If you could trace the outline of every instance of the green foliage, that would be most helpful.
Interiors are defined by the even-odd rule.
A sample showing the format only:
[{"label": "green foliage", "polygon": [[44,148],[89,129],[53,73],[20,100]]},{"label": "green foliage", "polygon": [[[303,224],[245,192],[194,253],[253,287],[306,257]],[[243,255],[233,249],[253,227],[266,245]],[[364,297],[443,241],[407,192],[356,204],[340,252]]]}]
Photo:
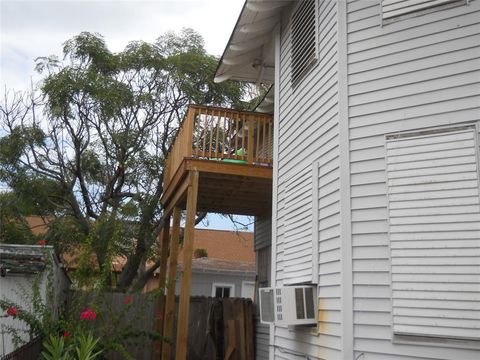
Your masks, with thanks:
[{"label": "green foliage", "polygon": [[44,349],[41,354],[41,359],[46,360],[71,360],[72,358],[65,344],[64,338],[58,336],[50,335],[47,340],[44,341],[42,345]]},{"label": "green foliage", "polygon": [[76,350],[77,360],[92,360],[98,357],[104,350],[95,351],[99,338],[95,339],[91,333],[86,334],[81,334],[77,337],[78,341],[78,345],[75,350]]},{"label": "green foliage", "polygon": [[[94,338],[93,334],[89,332],[85,334],[83,333],[77,336],[73,339],[65,339],[64,337],[51,335],[43,343],[43,351],[40,357],[44,360],[93,360],[99,357],[103,351],[101,350],[96,351],[98,344],[98,338]],[[66,342],[69,343],[67,346]]]},{"label": "green foliage", "polygon": [[48,224],[48,233],[44,237],[48,244],[55,246],[57,252],[63,254],[65,253],[70,254],[78,252],[86,242],[87,237],[83,231],[81,224],[76,217],[68,215],[61,216],[52,218],[51,219]]},{"label": "green foliage", "polygon": [[83,32],[63,43],[63,61],[54,56],[37,58],[37,69],[43,76],[40,86],[40,93],[26,98],[14,98],[8,105],[0,105],[0,121],[6,133],[0,140],[0,181],[10,185],[21,214],[39,214],[54,219],[50,224],[46,239],[60,250],[76,248],[94,252],[97,265],[84,270],[83,276],[95,278],[100,273],[97,286],[109,288],[113,285],[110,260],[116,256],[125,256],[128,262],[118,280],[118,287],[122,292],[132,287],[135,278],[148,259],[161,225],[162,208],[159,200],[163,192],[163,172],[168,149],[190,103],[240,108],[245,107],[246,86],[235,82],[214,83],[213,79],[218,59],[206,53],[202,36],[190,29],[184,29],[179,34],[169,33],[159,37],[154,43],[132,42],[122,51],[115,53],[109,50],[102,36],[95,33]]},{"label": "green foliage", "polygon": [[45,135],[41,129],[34,125],[32,126],[16,126],[11,130],[10,135],[0,138],[0,161],[1,163],[14,165],[17,164],[23,153],[28,146],[42,145],[45,140]]},{"label": "green foliage", "polygon": [[55,215],[57,210],[63,210],[67,205],[66,194],[64,190],[58,182],[49,178],[43,176],[29,175],[25,175],[23,176],[19,176],[14,180],[10,182],[12,190],[17,200],[16,202],[21,210],[22,215],[31,215],[48,216]]},{"label": "green foliage", "polygon": [[194,249],[194,258],[201,258],[208,257],[208,254],[207,249],[203,248],[198,248]]},{"label": "green foliage", "polygon": [[[36,274],[28,288],[20,288],[19,293],[23,306],[8,299],[0,298],[0,307],[9,317],[7,310],[12,307],[16,309],[15,318],[27,326],[30,337],[41,336],[45,341],[43,359],[94,359],[113,352],[121,355],[126,359],[133,359],[126,349],[130,345],[141,345],[145,339],[160,339],[159,334],[152,330],[143,328],[150,314],[146,312],[157,299],[158,293],[154,293],[142,296],[142,302],[134,295],[125,295],[122,302],[116,305],[112,302],[112,298],[121,295],[104,292],[105,287],[98,287],[89,292],[83,291],[76,291],[71,294],[67,309],[59,309],[57,317],[52,307],[54,303],[53,294],[54,285],[51,258],[51,248],[45,248],[44,257],[46,266],[44,272]],[[16,341],[17,347],[23,344],[22,330],[12,326],[6,329]],[[93,318],[83,315],[90,312],[95,314]],[[46,289],[46,294],[42,296],[42,289]]]},{"label": "green foliage", "polygon": [[22,215],[23,211],[22,206],[18,201],[18,199],[13,192],[8,192],[4,193],[0,193],[0,243],[7,243],[30,244],[34,243],[35,239],[25,219]]},{"label": "green foliage", "polygon": [[[133,295],[125,295],[122,302],[114,306],[112,298],[120,296],[120,294],[107,293],[98,289],[89,292],[79,291],[75,291],[72,295],[72,302],[62,324],[64,330],[71,334],[71,338],[75,338],[79,334],[85,334],[91,332],[98,338],[98,344],[97,348],[102,350],[104,356],[115,354],[121,355],[124,359],[135,360],[127,349],[130,346],[143,346],[145,340],[150,339],[157,340],[161,339],[158,333],[150,329],[145,329],[144,323],[148,323],[148,318],[150,315],[146,310],[150,308],[157,298],[158,294],[142,295],[142,301],[137,301],[140,297]],[[78,321],[78,315],[86,308],[91,308],[96,312],[97,316],[94,321]]]}]

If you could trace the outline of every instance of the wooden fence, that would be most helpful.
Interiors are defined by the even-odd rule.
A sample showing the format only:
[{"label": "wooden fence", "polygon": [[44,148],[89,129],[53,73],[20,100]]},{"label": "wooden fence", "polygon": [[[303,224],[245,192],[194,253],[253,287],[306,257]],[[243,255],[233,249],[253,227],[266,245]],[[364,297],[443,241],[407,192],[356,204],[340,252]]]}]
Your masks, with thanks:
[{"label": "wooden fence", "polygon": [[[253,315],[253,305],[251,300],[242,298],[229,298],[191,297],[187,359],[192,360],[247,360],[254,359],[254,338]],[[174,360],[175,351],[172,351],[171,360]],[[175,346],[175,342],[173,338],[173,346]],[[176,334],[176,328],[173,333]]]},{"label": "wooden fence", "polygon": [[[239,298],[190,297],[190,308],[189,331],[187,358],[191,360],[249,360],[254,358],[254,345],[253,306],[251,300]],[[115,317],[119,331],[127,328],[133,333],[138,333],[142,331],[153,332],[154,327],[156,299],[152,299],[150,294],[136,294],[131,296],[120,293],[109,293],[102,296],[101,306],[102,315]],[[127,351],[135,360],[153,360],[154,341],[145,336],[132,342],[125,347]],[[109,353],[108,360],[120,360],[125,358],[118,353]],[[173,349],[171,359],[174,359],[175,350],[175,339],[164,339],[173,344]],[[178,297],[176,297],[175,324],[178,315]],[[126,303],[130,304],[126,312]],[[120,318],[117,314],[123,314]],[[176,334],[176,326],[173,333]],[[87,302],[92,300],[87,298]]]},{"label": "wooden fence", "polygon": [[[151,360],[153,351],[153,340],[146,335],[138,336],[144,332],[153,332],[154,326],[155,310],[156,298],[146,294],[103,293],[99,294],[87,294],[77,291],[72,293],[72,297],[70,305],[79,309],[92,306],[93,303],[98,311],[97,321],[91,323],[95,326],[94,331],[96,335],[103,338],[108,337],[113,341],[115,336],[120,336],[128,354],[134,359],[143,360],[141,359]],[[126,358],[119,352],[111,352],[106,355],[109,360],[122,360]]]},{"label": "wooden fence", "polygon": [[4,356],[0,357],[0,360],[34,360],[39,358],[41,353],[42,345],[42,340],[39,336],[31,341],[12,352]]}]

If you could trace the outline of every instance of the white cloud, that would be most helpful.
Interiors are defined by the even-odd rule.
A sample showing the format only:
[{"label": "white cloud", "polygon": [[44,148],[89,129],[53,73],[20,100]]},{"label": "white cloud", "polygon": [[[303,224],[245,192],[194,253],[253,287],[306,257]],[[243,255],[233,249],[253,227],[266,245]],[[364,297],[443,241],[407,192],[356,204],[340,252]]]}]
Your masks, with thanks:
[{"label": "white cloud", "polygon": [[113,1],[99,0],[95,1],[83,0],[0,0],[0,92],[6,87],[20,89],[30,86],[30,78],[34,72],[34,58],[41,56],[47,56],[52,54],[61,55],[63,42],[82,31],[98,32],[104,36],[108,46],[113,51],[120,51],[129,41],[141,40],[150,42],[169,30],[177,31],[184,27],[189,27],[199,32],[205,39],[207,51],[215,55],[221,55],[245,0],[181,0],[169,1],[119,0]]}]

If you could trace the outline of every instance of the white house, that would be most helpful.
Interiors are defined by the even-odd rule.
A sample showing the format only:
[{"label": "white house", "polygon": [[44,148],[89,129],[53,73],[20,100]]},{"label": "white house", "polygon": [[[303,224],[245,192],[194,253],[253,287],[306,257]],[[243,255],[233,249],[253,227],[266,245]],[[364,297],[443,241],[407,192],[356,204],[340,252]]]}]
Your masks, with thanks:
[{"label": "white house", "polygon": [[279,325],[278,318],[257,339],[257,358],[284,359],[372,360],[428,359],[480,360],[480,207],[479,184],[480,66],[480,0],[327,0],[275,1],[247,0],[218,66],[216,81],[229,79],[273,84],[272,90],[261,108],[274,114],[272,217],[257,218],[257,247],[259,280],[275,288],[305,284],[315,286],[318,309],[315,327]]}]

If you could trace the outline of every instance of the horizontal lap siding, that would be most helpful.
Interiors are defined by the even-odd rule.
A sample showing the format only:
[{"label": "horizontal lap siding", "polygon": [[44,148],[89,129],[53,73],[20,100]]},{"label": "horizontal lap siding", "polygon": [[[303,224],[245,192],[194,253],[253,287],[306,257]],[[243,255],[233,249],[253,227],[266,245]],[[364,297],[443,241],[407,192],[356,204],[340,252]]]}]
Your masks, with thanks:
[{"label": "horizontal lap siding", "polygon": [[[480,220],[476,133],[475,127],[469,126],[432,133],[427,132],[399,138],[389,137],[386,143],[389,204],[392,287],[393,329],[396,334],[436,335],[445,337],[480,338],[480,277]],[[468,272],[464,270],[473,267],[478,269]]]},{"label": "horizontal lap siding", "polygon": [[385,151],[385,134],[400,131],[479,120],[480,88],[480,1],[472,1],[469,6],[462,6],[435,12],[421,16],[408,18],[380,27],[380,1],[361,0],[348,2],[348,77],[351,173],[351,186],[354,304],[354,346],[356,353],[364,353],[366,359],[478,359],[479,351],[456,348],[428,346],[392,344],[392,317],[389,238],[388,231],[387,193]]},{"label": "horizontal lap siding", "polygon": [[[309,331],[293,331],[277,327],[275,332],[276,358],[293,358],[289,351],[299,352],[318,359],[340,359],[340,302],[339,201],[338,123],[337,94],[338,83],[337,64],[336,1],[320,1],[319,22],[320,55],[318,61],[296,88],[292,89],[290,78],[290,48],[291,44],[289,23],[283,30],[281,48],[279,133],[277,227],[276,268],[276,286],[283,286],[294,273],[286,267],[286,260],[291,264],[292,250],[301,248],[292,248],[290,243],[285,243],[286,238],[293,239],[298,235],[309,234],[318,249],[317,263],[312,266],[318,266],[318,280],[313,280],[319,285],[319,318],[318,331],[320,335],[314,335]],[[312,218],[318,219],[317,232],[313,234],[313,228],[310,223]],[[299,213],[286,211],[288,205],[294,205],[293,209],[300,209]],[[301,231],[297,235],[295,227],[303,224]],[[303,274],[300,264],[298,264],[299,276]],[[291,187],[302,180],[305,184]],[[318,178],[314,178],[312,174],[318,174]]]},{"label": "horizontal lap siding", "polygon": [[[41,276],[40,281],[36,280],[36,275],[32,274],[15,274],[9,273],[6,277],[2,277],[0,281],[0,299],[10,301],[32,313],[36,310],[30,300],[33,295],[31,290],[37,281],[40,290],[42,300],[46,301],[46,287],[47,275],[45,271]],[[0,318],[0,354],[3,355],[14,351],[19,346],[15,346],[15,336],[7,330],[10,328],[17,331],[19,340],[26,343],[29,341],[29,326],[23,321],[17,318],[8,316],[2,311]]]},{"label": "horizontal lap siding", "polygon": [[312,264],[317,261],[315,255],[312,250],[312,242],[314,239],[312,228],[312,222],[313,210],[312,202],[313,190],[312,167],[308,167],[301,169],[285,182],[285,207],[286,211],[284,217],[285,237],[283,251],[284,255],[283,268],[284,272],[283,281],[284,285],[287,285],[312,282],[314,270]]},{"label": "horizontal lap siding", "polygon": [[259,318],[254,318],[255,332],[255,360],[269,360],[269,326],[261,323]]},{"label": "horizontal lap siding", "polygon": [[[257,280],[259,287],[268,287],[270,284],[270,275],[271,269],[270,265],[271,261],[271,216],[264,217],[255,217],[254,240],[257,263]],[[259,318],[255,317],[254,321],[255,331],[255,360],[269,360],[269,325],[261,324]]]},{"label": "horizontal lap siding", "polygon": [[255,217],[254,236],[254,247],[255,251],[267,247],[271,245],[271,215],[263,217]]}]

